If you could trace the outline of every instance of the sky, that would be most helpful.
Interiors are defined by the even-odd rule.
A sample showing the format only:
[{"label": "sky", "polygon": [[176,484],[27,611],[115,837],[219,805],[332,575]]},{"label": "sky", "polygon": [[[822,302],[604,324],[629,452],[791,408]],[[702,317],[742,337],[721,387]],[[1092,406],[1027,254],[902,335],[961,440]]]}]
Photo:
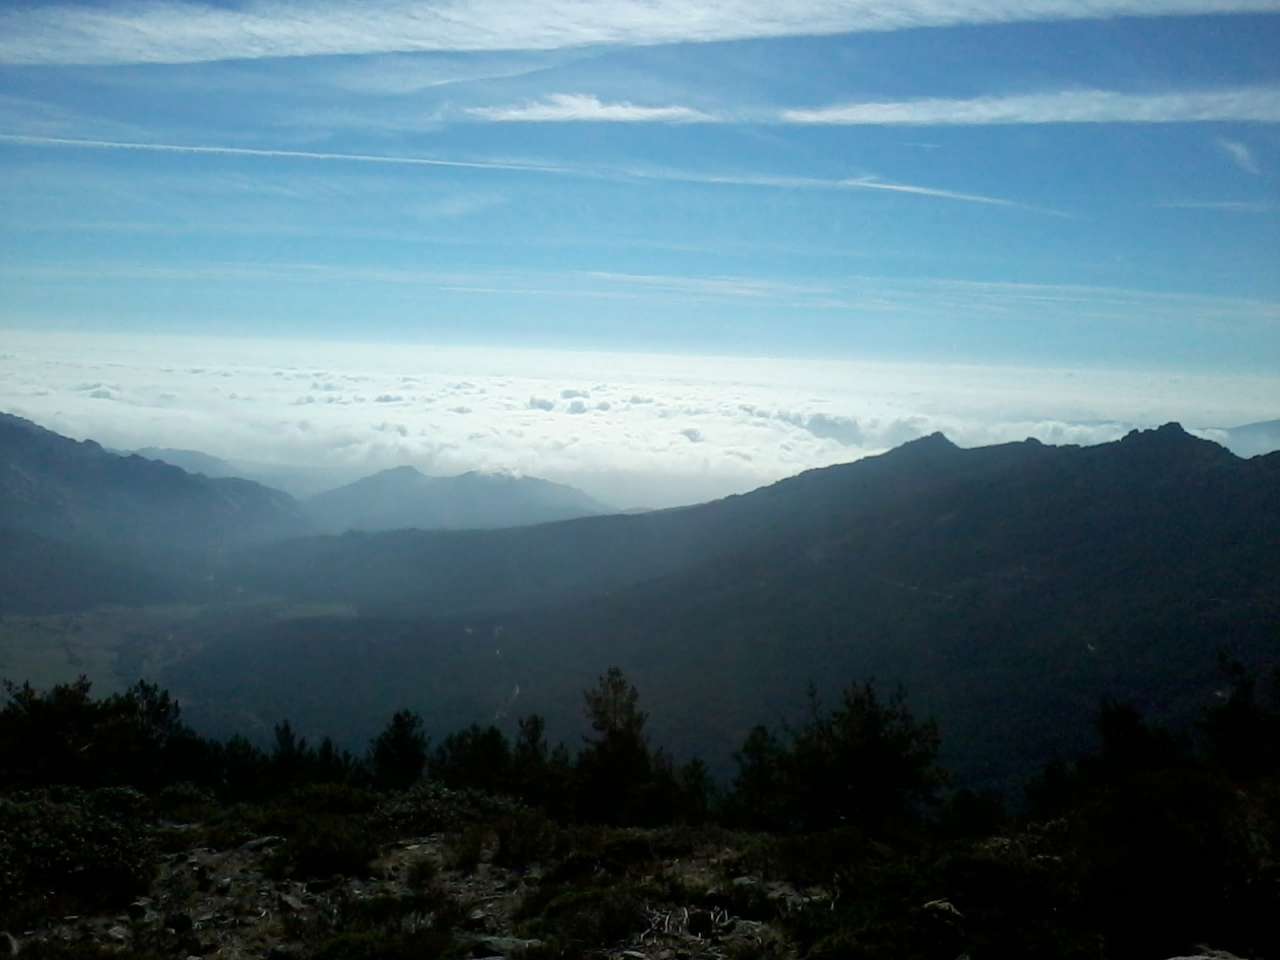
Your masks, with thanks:
[{"label": "sky", "polygon": [[[891,446],[933,425],[974,443],[1025,436],[1098,439],[1167,417],[1214,427],[1280,414],[1280,0],[972,0],[728,2],[653,0],[498,0],[218,3],[9,1],[0,12],[0,405],[80,436],[363,468],[405,458],[425,467],[518,469],[665,502],[715,494]],[[462,381],[485,394],[452,404],[452,421],[427,408]],[[294,407],[307,407],[312,439],[270,439],[281,424],[305,421]],[[397,446],[378,426],[395,423],[422,442]],[[353,376],[351,391],[310,387]],[[220,394],[198,370],[218,369]]]}]

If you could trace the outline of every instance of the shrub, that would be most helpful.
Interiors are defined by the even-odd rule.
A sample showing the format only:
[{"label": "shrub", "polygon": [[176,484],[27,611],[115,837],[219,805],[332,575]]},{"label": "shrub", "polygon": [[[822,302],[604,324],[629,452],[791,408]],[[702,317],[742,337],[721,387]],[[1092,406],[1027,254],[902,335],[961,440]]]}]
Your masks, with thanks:
[{"label": "shrub", "polygon": [[16,922],[31,911],[45,912],[54,906],[68,913],[99,906],[117,906],[148,889],[153,867],[153,850],[145,835],[145,798],[129,790],[83,792],[65,789],[14,795],[0,799],[0,922]]},{"label": "shrub", "polygon": [[433,931],[420,931],[408,934],[367,931],[355,933],[349,932],[339,934],[322,942],[310,955],[311,960],[430,960],[444,956],[451,943],[449,935]]},{"label": "shrub", "polygon": [[535,811],[519,810],[498,820],[495,825],[497,847],[494,856],[494,862],[505,867],[522,868],[550,857],[556,850],[559,833],[555,825],[544,815]]},{"label": "shrub", "polygon": [[378,854],[378,846],[365,826],[347,819],[328,816],[316,816],[304,822],[293,836],[288,839],[269,865],[270,873],[306,878],[321,878],[335,875],[361,876],[367,873],[370,863]]},{"label": "shrub", "polygon": [[439,867],[435,859],[429,855],[423,854],[409,863],[406,873],[406,884],[413,890],[425,891],[434,888],[439,875]]},{"label": "shrub", "polygon": [[481,861],[490,832],[486,827],[479,825],[472,825],[446,839],[445,852],[445,861],[448,868],[467,873],[473,872]]},{"label": "shrub", "polygon": [[566,948],[583,948],[611,946],[644,929],[647,923],[643,903],[630,888],[622,886],[569,890],[551,899],[539,915],[527,923],[527,928],[542,938],[559,944]]}]

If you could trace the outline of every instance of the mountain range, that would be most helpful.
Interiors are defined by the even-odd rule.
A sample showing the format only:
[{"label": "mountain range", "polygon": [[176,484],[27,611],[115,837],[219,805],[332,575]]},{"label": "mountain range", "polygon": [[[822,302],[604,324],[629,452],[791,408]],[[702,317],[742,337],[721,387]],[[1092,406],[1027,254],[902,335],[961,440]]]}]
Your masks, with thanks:
[{"label": "mountain range", "polygon": [[339,488],[306,499],[305,509],[318,529],[338,533],[350,530],[376,531],[406,529],[477,529],[522,526],[610,512],[607,508],[573,487],[536,478],[496,473],[469,472],[453,477],[429,477],[409,465],[386,470]]},{"label": "mountain range", "polygon": [[[213,730],[265,729],[285,715],[301,730],[359,739],[395,705],[413,706],[436,731],[539,711],[554,735],[573,737],[580,728],[580,694],[608,665],[619,664],[642,691],[656,742],[703,755],[721,771],[753,723],[796,720],[808,685],[821,697],[863,677],[906,686],[914,707],[940,720],[948,763],[971,783],[1007,786],[1047,757],[1087,746],[1088,719],[1104,696],[1132,701],[1157,719],[1183,724],[1216,695],[1220,655],[1261,666],[1280,660],[1280,452],[1244,459],[1171,423],[1095,447],[1047,446],[1035,441],[961,450],[939,433],[857,462],[814,470],[743,495],[690,507],[632,515],[602,515],[507,529],[410,530],[222,540],[185,583],[168,581],[167,591],[231,610],[251,597],[298,612],[216,616],[156,672],[198,722]],[[429,486],[421,475],[396,470],[341,491],[358,510],[360,490]],[[35,514],[92,513],[88,477],[76,498],[23,501]],[[92,539],[57,541],[100,549],[114,522],[84,522]],[[137,470],[134,505],[150,496],[151,475],[137,463],[95,470]],[[198,499],[217,480],[169,478]],[[21,428],[70,459],[69,441]],[[121,586],[117,602],[141,602],[136,576]],[[73,528],[66,518],[32,534],[48,538]],[[94,445],[73,445],[93,464],[102,452]],[[104,494],[108,519],[124,510]],[[297,517],[298,504],[284,503],[281,516]],[[39,488],[27,458],[27,488]]]}]

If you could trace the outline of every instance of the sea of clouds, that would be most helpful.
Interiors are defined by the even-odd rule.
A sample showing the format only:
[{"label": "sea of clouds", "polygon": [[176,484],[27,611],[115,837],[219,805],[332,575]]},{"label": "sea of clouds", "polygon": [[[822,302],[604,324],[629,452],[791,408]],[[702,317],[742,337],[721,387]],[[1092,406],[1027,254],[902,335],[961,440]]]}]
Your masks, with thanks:
[{"label": "sea of clouds", "polygon": [[1205,431],[1275,417],[1278,379],[1154,371],[1043,368],[470,348],[354,343],[9,332],[0,341],[0,408],[64,434],[123,450],[150,446],[192,449],[255,467],[302,494],[404,463],[439,476],[474,470],[517,472],[572,483],[617,508],[673,505],[744,491],[801,471],[870,455],[938,430],[964,447],[1034,437],[1048,443],[1094,443],[1115,439],[1132,428],[1176,420]]}]

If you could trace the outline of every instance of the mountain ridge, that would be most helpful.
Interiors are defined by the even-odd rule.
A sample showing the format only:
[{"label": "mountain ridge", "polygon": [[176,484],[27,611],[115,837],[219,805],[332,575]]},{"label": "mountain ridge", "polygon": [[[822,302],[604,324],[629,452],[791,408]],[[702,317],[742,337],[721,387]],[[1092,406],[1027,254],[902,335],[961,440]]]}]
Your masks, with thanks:
[{"label": "mountain ridge", "polygon": [[[1244,460],[1171,424],[1096,446],[1052,446],[1033,441],[965,449],[934,438],[850,464],[806,472],[745,495],[636,517],[595,517],[523,530],[347,535],[264,548],[281,593],[303,600],[330,597],[353,603],[363,614],[355,622],[314,621],[302,632],[253,641],[257,650],[299,643],[337,675],[355,668],[343,652],[375,622],[387,642],[363,648],[402,685],[419,678],[453,714],[470,709],[477,720],[505,710],[515,688],[523,709],[547,713],[554,731],[573,736],[575,694],[608,664],[620,664],[647,694],[659,738],[716,761],[741,743],[748,719],[787,711],[811,681],[821,692],[860,676],[906,685],[920,711],[940,719],[950,762],[972,781],[1006,787],[1032,760],[1084,747],[1076,735],[1103,696],[1132,700],[1164,720],[1192,717],[1216,689],[1219,652],[1253,663],[1276,661],[1274,626],[1280,615],[1280,454]],[[342,696],[316,676],[310,700]],[[200,669],[210,678],[225,671],[211,662]],[[270,677],[272,665],[254,660],[254,669]],[[437,675],[450,677],[448,690],[436,689]]]},{"label": "mountain ridge", "polygon": [[377,472],[338,488],[314,495],[305,501],[306,510],[318,528],[331,532],[350,530],[375,531],[403,529],[481,529],[530,525],[610,512],[608,508],[572,487],[538,478],[472,470],[454,476],[428,476],[412,466],[404,465]]}]

